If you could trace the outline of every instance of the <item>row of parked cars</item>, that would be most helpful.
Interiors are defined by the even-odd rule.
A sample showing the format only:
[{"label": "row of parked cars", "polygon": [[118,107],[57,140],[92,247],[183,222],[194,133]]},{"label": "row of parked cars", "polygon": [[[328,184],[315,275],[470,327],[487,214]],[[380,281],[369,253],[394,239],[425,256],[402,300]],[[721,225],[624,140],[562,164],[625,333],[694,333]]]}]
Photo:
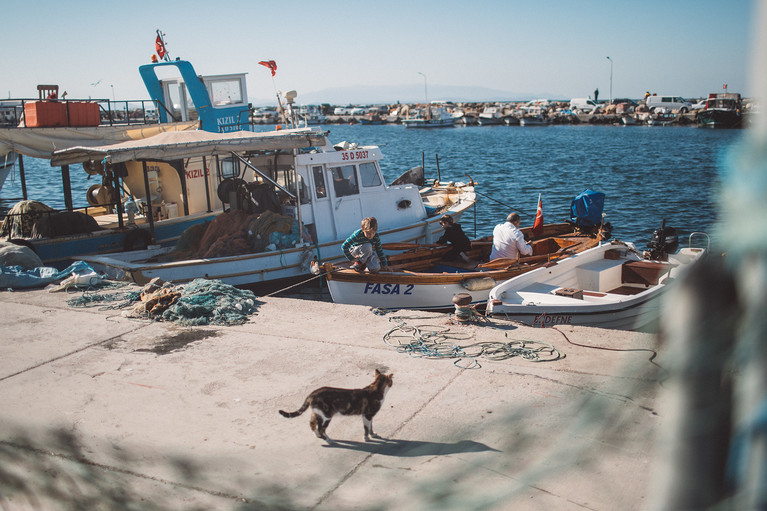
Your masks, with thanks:
[{"label": "row of parked cars", "polygon": [[[705,107],[706,99],[694,104],[681,97],[675,96],[667,96],[651,95],[646,98],[645,103],[650,112],[654,112],[657,109],[664,109],[669,112],[674,111],[678,111],[682,114]],[[570,102],[570,109],[577,109],[583,112],[592,113],[605,106],[589,98],[573,98]],[[638,104],[636,101],[628,99],[612,100],[612,104],[629,103],[636,107]]]}]

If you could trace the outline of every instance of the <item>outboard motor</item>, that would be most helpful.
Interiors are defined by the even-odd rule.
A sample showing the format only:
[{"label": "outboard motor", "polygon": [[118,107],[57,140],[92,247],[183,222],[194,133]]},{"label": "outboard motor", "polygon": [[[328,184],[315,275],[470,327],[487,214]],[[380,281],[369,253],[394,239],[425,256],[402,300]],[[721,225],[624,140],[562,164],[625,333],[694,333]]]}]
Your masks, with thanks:
[{"label": "outboard motor", "polygon": [[678,236],[675,228],[671,227],[666,227],[664,218],[661,228],[654,231],[651,240],[648,245],[650,259],[657,260],[667,260],[668,254],[676,252],[678,248]]}]

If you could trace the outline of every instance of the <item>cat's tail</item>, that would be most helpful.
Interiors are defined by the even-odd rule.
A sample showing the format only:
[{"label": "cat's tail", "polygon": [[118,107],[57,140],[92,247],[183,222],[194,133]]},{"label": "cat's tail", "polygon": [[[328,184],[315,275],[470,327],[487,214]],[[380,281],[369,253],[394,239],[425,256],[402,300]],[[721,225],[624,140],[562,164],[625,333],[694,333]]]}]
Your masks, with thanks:
[{"label": "cat's tail", "polygon": [[287,418],[293,418],[298,416],[302,414],[310,405],[310,400],[307,398],[299,409],[293,412],[286,412],[282,410],[279,410],[279,413],[283,416]]}]

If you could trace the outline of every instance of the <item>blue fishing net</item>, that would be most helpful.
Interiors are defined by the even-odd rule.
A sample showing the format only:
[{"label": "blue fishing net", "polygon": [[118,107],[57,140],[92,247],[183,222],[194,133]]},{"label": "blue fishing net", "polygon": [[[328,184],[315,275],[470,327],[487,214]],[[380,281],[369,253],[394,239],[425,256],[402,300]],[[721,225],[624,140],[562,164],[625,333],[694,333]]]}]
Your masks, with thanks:
[{"label": "blue fishing net", "polygon": [[181,288],[181,297],[172,305],[162,313],[161,320],[172,321],[185,326],[212,325],[233,325],[247,322],[248,316],[256,312],[258,303],[255,294],[251,291],[239,289],[217,280],[196,279]]}]

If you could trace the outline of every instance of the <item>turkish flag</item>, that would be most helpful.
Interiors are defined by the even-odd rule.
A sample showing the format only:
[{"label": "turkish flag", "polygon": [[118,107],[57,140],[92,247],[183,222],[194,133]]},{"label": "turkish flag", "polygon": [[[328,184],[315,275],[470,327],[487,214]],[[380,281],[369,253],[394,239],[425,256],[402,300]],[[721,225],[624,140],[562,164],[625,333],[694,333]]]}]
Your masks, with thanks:
[{"label": "turkish flag", "polygon": [[277,64],[274,60],[271,60],[267,61],[260,61],[259,64],[268,67],[271,71],[272,76],[275,76],[277,68]]},{"label": "turkish flag", "polygon": [[541,195],[539,193],[539,199],[536,216],[532,230],[533,234],[537,235],[542,233],[544,225],[544,220],[543,216],[542,207]]},{"label": "turkish flag", "polygon": [[155,44],[156,52],[159,58],[163,59],[166,53],[166,50],[163,42],[162,39],[158,33]]}]

